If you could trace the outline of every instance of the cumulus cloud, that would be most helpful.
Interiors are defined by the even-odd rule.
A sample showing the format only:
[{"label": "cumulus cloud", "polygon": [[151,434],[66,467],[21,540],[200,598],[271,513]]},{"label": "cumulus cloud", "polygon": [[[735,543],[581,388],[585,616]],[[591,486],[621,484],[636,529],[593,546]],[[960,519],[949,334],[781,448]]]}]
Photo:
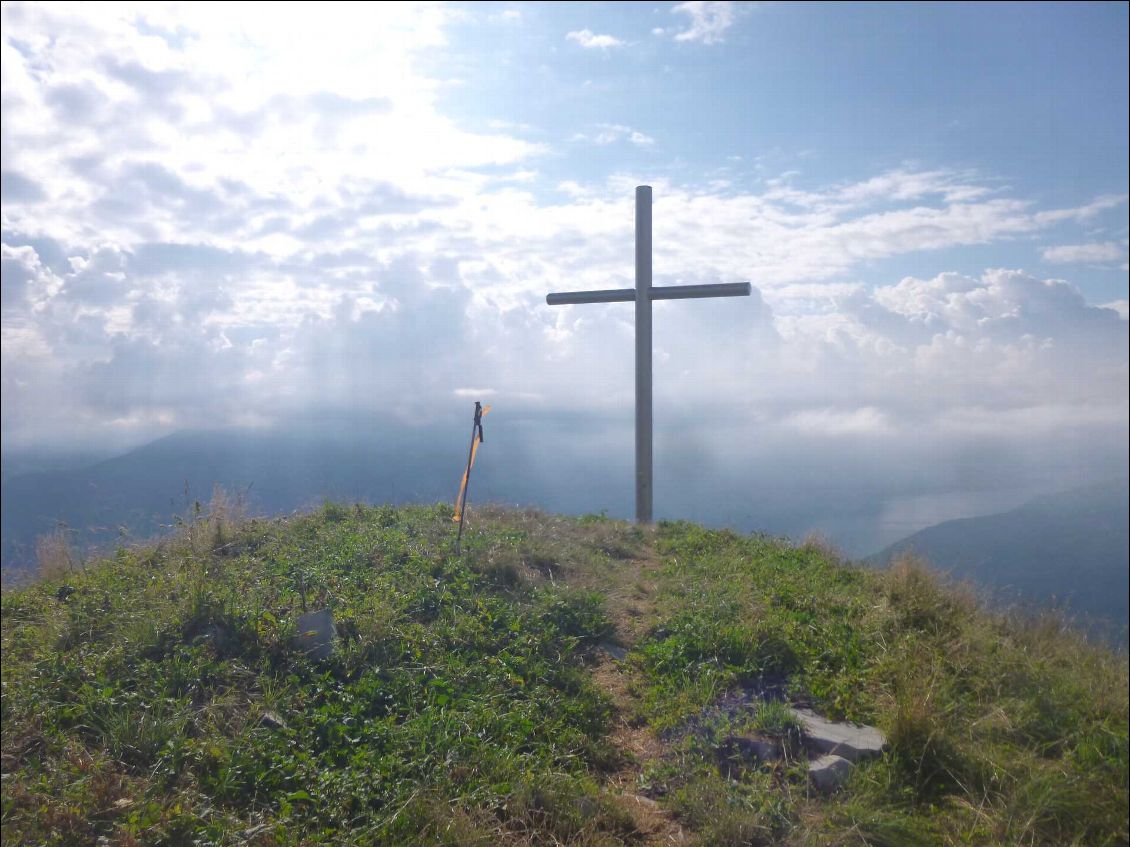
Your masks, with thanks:
[{"label": "cumulus cloud", "polygon": [[1125,267],[1127,260],[1127,247],[1126,243],[1110,242],[1094,242],[1094,243],[1063,245],[1045,248],[1042,253],[1044,260],[1052,263],[1073,264],[1120,264]]},{"label": "cumulus cloud", "polygon": [[736,15],[734,3],[723,0],[690,0],[677,5],[671,10],[673,14],[682,14],[688,16],[690,20],[686,28],[677,32],[674,37],[677,41],[697,42],[709,45],[723,41],[725,32],[734,24]]},{"label": "cumulus cloud", "polygon": [[574,42],[586,49],[605,49],[616,48],[625,46],[626,42],[611,35],[605,34],[597,34],[587,29],[567,32],[566,40]]}]

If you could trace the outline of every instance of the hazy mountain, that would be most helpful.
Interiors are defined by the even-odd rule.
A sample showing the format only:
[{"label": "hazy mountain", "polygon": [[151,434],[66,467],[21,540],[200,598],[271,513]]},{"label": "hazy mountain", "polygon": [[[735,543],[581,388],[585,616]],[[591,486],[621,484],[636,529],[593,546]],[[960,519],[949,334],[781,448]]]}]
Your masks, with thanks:
[{"label": "hazy mountain", "polygon": [[1128,482],[1124,480],[1077,489],[1036,499],[1005,513],[943,522],[913,534],[869,558],[876,564],[886,564],[893,556],[910,551],[925,558],[936,567],[989,588],[1000,600],[1061,606],[1085,618],[1096,617],[1124,630],[1128,621],[1128,562],[1130,558],[1128,539]]},{"label": "hazy mountain", "polygon": [[56,451],[33,450],[29,451],[13,451],[5,450],[0,461],[0,480],[5,481],[14,477],[27,474],[78,468],[94,464],[115,455],[114,451],[105,450],[99,451],[66,450]]},{"label": "hazy mountain", "polygon": [[[81,549],[114,542],[121,537],[149,537],[190,512],[195,501],[207,504],[216,485],[244,496],[251,514],[277,514],[314,505],[326,499],[348,502],[433,502],[453,499],[466,458],[470,428],[469,415],[465,426],[357,426],[357,420],[306,425],[290,430],[229,430],[178,433],[115,457],[74,467],[4,475],[0,523],[3,535],[2,560],[6,569],[25,567],[34,559],[35,539],[64,523]],[[494,426],[488,417],[484,447],[472,481],[473,500],[531,504],[573,512],[606,510],[626,515],[632,477],[613,462],[598,463],[604,474],[587,478],[569,457],[535,449],[540,440],[553,441],[553,434],[522,420],[508,420],[504,426]]]},{"label": "hazy mountain", "polygon": [[433,500],[449,496],[457,480],[459,450],[453,438],[447,440],[453,450],[436,449],[445,441],[420,431],[415,444],[381,442],[378,438],[329,438],[315,434],[228,431],[179,433],[107,460],[80,467],[21,474],[5,478],[2,507],[3,559],[8,566],[28,562],[35,538],[62,523],[76,532],[76,541],[84,545],[115,540],[124,530],[131,537],[151,535],[190,511],[195,500],[208,503],[215,485],[244,494],[253,513],[277,514],[326,499],[382,501]]},{"label": "hazy mountain", "polygon": [[[251,513],[276,514],[316,504],[325,499],[370,502],[433,502],[453,498],[467,455],[470,415],[449,425],[417,426],[394,421],[361,421],[355,417],[296,423],[288,429],[235,429],[178,433],[108,459],[64,467],[39,464],[39,458],[6,454],[2,504],[2,561],[7,569],[32,562],[36,538],[65,523],[80,547],[115,542],[119,536],[147,537],[189,511],[195,501],[208,502],[215,484],[246,495]],[[512,414],[485,419],[486,440],[472,479],[472,501],[529,505],[564,513],[601,512],[624,518],[632,516],[633,481],[630,427],[585,415],[524,416]],[[871,526],[881,505],[874,496],[841,497],[833,485],[815,489],[803,478],[782,485],[782,474],[762,468],[758,475],[712,464],[690,443],[680,440],[657,448],[656,516],[687,518],[712,525],[801,537],[811,529],[828,529],[815,521],[823,517],[844,527]]]}]

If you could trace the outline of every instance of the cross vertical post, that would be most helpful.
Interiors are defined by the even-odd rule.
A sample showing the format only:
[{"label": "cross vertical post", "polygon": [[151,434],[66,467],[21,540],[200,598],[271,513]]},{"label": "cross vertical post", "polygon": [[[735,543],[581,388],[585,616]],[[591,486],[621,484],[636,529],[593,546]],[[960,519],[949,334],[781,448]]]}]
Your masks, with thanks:
[{"label": "cross vertical post", "polygon": [[635,288],[551,293],[546,296],[547,305],[568,305],[592,303],[635,302],[635,396],[636,522],[643,524],[651,523],[653,514],[652,362],[652,300],[660,300],[716,297],[749,296],[752,290],[750,282],[700,285],[683,285],[656,287],[652,286],[652,187],[637,185],[635,196]]},{"label": "cross vertical post", "polygon": [[653,488],[652,398],[652,305],[651,301],[652,273],[652,190],[650,186],[637,186],[635,197],[635,375],[636,403],[635,436],[636,460],[636,522],[647,525],[652,522]]}]

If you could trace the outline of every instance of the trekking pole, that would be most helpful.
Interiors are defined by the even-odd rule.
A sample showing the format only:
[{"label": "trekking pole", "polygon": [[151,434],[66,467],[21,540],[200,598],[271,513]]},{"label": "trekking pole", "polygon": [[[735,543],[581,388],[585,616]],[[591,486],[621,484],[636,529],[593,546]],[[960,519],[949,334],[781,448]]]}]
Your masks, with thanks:
[{"label": "trekking pole", "polygon": [[480,402],[476,400],[468,459],[457,496],[455,506],[455,513],[453,518],[459,525],[455,547],[456,556],[460,554],[461,538],[464,527],[465,506],[469,485],[469,478],[478,447],[483,441],[482,417],[491,409],[490,405],[483,407]]}]

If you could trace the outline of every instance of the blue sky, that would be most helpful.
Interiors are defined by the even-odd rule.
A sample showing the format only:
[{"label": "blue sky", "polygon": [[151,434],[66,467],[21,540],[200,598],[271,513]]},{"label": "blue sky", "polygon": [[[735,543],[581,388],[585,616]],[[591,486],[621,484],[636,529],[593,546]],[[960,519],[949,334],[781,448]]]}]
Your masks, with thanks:
[{"label": "blue sky", "polygon": [[[1127,183],[1127,7],[1123,4],[732,4],[716,33],[678,40],[693,32],[695,16],[688,4],[622,5],[573,3],[461,7],[467,16],[454,27],[451,43],[428,67],[438,78],[457,80],[439,101],[446,112],[485,129],[501,120],[556,149],[538,165],[544,178],[560,180],[598,180],[615,170],[692,185],[725,179],[733,190],[757,190],[782,177],[792,185],[811,189],[899,169],[961,171],[984,186],[1021,195],[1036,205],[1082,204],[1101,194],[1124,194]],[[1037,243],[1029,241],[1027,255],[1015,246],[954,251],[937,260],[965,270],[1020,261],[1025,268],[1053,271]],[[1113,260],[1108,268],[1079,263],[1073,281],[1098,302],[1126,297],[1126,273]],[[1125,206],[1092,223],[1086,232],[1125,240]],[[580,134],[596,138],[618,124],[651,140],[633,145],[630,131],[601,146],[567,141]],[[710,3],[698,14],[710,21]]]},{"label": "blue sky", "polygon": [[654,185],[656,283],[752,281],[749,301],[659,303],[655,331],[657,450],[695,440],[696,461],[785,486],[798,479],[848,486],[867,464],[871,490],[913,503],[1014,499],[1125,471],[1128,424],[1127,6],[1123,4],[760,4],[696,3],[618,4],[24,4],[3,4],[3,321],[3,447],[127,447],[182,428],[269,427],[332,411],[402,427],[445,419],[472,398],[493,401],[497,420],[585,413],[604,442],[631,447],[631,309],[544,306],[546,291],[631,285],[633,186]]}]

